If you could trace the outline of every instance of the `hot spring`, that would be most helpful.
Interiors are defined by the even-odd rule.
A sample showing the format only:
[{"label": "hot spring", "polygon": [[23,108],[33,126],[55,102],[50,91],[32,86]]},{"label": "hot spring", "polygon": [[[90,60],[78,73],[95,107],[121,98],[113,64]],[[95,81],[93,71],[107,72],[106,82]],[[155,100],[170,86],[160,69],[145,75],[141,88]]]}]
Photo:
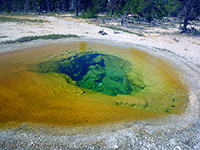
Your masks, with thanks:
[{"label": "hot spring", "polygon": [[184,78],[179,71],[161,59],[141,51],[131,48],[92,42],[76,41],[78,42],[70,42],[44,45],[21,49],[17,51],[0,55],[0,122],[1,126],[10,125],[15,125],[27,122],[59,126],[81,126],[123,122],[135,120],[141,120],[161,117],[172,114],[179,114],[184,112],[188,99],[188,93]]}]

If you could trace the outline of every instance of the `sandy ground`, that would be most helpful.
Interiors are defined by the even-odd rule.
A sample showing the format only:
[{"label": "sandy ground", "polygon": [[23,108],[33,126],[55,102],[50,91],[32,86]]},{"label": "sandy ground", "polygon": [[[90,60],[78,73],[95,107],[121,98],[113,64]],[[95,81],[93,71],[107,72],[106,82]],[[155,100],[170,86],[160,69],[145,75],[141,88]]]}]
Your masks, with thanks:
[{"label": "sandy ground", "polygon": [[[139,36],[122,32],[119,34],[114,34],[114,30],[110,29],[104,28],[104,31],[108,33],[108,35],[104,36],[98,34],[98,31],[103,28],[92,24],[85,23],[82,19],[77,20],[67,16],[57,17],[46,16],[36,17],[42,19],[48,20],[48,23],[27,23],[29,22],[24,23],[12,22],[0,23],[0,37],[0,41],[13,40],[26,36],[42,35],[53,34],[74,34],[88,38],[95,39],[99,39],[110,40],[118,42],[126,42],[133,43],[141,45],[145,45],[149,47],[157,47],[163,49],[169,50],[181,56],[185,56],[199,66],[200,66],[200,37],[185,36],[179,35],[174,35],[173,33],[179,32],[178,28],[170,28],[166,29],[158,28],[147,28],[143,31],[139,31],[145,35],[143,36]],[[132,31],[138,31],[136,29]],[[166,32],[168,34],[162,34]]]},{"label": "sandy ground", "polygon": [[[25,148],[42,149],[46,148],[50,149],[69,148],[101,149],[99,148],[108,149],[189,149],[200,149],[200,121],[199,117],[200,85],[200,37],[196,37],[174,34],[178,32],[178,28],[170,28],[166,29],[158,28],[152,28],[148,27],[143,31],[139,31],[145,35],[143,36],[139,36],[132,34],[121,32],[118,34],[114,34],[114,30],[106,28],[103,30],[109,34],[104,36],[97,33],[102,27],[89,23],[80,19],[74,19],[68,16],[40,16],[36,18],[48,20],[50,22],[42,23],[22,23],[10,22],[0,23],[0,42],[17,39],[26,36],[54,34],[75,34],[80,36],[84,39],[91,39],[107,41],[114,43],[132,45],[136,47],[159,53],[163,56],[178,62],[175,64],[178,65],[183,69],[189,80],[191,89],[189,107],[185,114],[178,116],[172,116],[169,118],[162,119],[157,122],[143,122],[141,125],[139,122],[133,125],[126,125],[125,129],[104,133],[95,134],[84,136],[85,135],[73,136],[62,136],[62,137],[51,135],[35,133],[26,130],[26,129],[23,125],[21,129],[1,131],[0,136],[0,145],[4,148],[8,147],[13,148]],[[0,45],[1,52],[10,48],[7,47],[13,47],[8,45]],[[88,128],[87,132],[91,132]],[[135,31],[139,32],[136,29],[132,31]]]}]

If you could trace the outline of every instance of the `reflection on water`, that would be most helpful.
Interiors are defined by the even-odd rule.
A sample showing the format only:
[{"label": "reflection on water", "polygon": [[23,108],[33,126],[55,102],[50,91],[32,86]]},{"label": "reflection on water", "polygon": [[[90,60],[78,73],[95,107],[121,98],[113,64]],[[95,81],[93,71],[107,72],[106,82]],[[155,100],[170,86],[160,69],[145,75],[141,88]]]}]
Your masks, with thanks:
[{"label": "reflection on water", "polygon": [[87,48],[87,42],[80,41],[79,43],[80,49],[80,50],[83,54],[86,50]]},{"label": "reflection on water", "polygon": [[[39,123],[68,126],[92,125],[152,118],[153,117],[159,117],[170,114],[178,114],[184,111],[184,105],[187,100],[187,90],[181,81],[183,78],[177,75],[179,72],[161,60],[139,51],[132,49],[95,43],[85,42],[66,43],[54,44],[24,50],[12,53],[0,55],[0,121],[1,125],[7,125],[25,122]],[[142,87],[137,93],[128,92],[128,89],[135,87]],[[117,90],[115,89],[124,91],[120,93],[107,94]],[[80,80],[74,79],[81,74]],[[104,62],[95,64],[94,62]]]}]

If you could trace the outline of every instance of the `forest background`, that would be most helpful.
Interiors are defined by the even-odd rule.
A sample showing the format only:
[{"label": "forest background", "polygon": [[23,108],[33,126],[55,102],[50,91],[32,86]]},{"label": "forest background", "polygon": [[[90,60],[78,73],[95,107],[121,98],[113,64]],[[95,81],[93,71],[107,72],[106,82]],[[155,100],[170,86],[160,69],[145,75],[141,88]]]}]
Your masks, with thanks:
[{"label": "forest background", "polygon": [[32,14],[39,14],[55,12],[56,13],[62,13],[69,12],[73,13],[77,16],[85,18],[95,18],[99,16],[99,14],[104,14],[110,17],[118,17],[129,14],[138,16],[138,20],[142,19],[148,22],[151,22],[156,19],[160,20],[164,17],[177,17],[182,19],[182,32],[187,32],[188,30],[187,26],[191,20],[199,20],[200,12],[200,0],[0,0],[0,13],[9,13]]}]

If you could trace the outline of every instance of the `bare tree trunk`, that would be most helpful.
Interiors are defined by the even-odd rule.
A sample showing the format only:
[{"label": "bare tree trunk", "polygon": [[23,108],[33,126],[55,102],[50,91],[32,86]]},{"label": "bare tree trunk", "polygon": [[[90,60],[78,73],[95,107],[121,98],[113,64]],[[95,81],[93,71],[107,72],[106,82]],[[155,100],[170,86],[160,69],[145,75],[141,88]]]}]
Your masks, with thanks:
[{"label": "bare tree trunk", "polygon": [[30,11],[30,5],[29,0],[25,0],[24,7],[26,13]]},{"label": "bare tree trunk", "polygon": [[21,11],[21,7],[20,3],[17,2],[17,9],[19,13]]},{"label": "bare tree trunk", "polygon": [[111,18],[114,14],[114,10],[112,8],[111,13]]},{"label": "bare tree trunk", "polygon": [[57,8],[60,13],[60,0],[59,0],[57,4]]},{"label": "bare tree trunk", "polygon": [[33,5],[34,9],[37,13],[39,16],[40,14],[40,5],[34,0],[32,1],[31,1]]},{"label": "bare tree trunk", "polygon": [[75,9],[76,15],[77,16],[78,16],[80,5],[80,0],[73,0],[74,2]]},{"label": "bare tree trunk", "polygon": [[6,0],[5,2],[5,6],[7,10],[8,13],[12,12],[11,11],[11,0]]},{"label": "bare tree trunk", "polygon": [[187,17],[185,17],[183,25],[183,30],[182,31],[183,33],[187,32],[187,29],[188,21]]},{"label": "bare tree trunk", "polygon": [[78,14],[79,10],[77,6],[75,7],[76,9],[76,16],[78,16]]},{"label": "bare tree trunk", "polygon": [[13,0],[11,2],[11,10],[12,12],[15,11],[15,4]]},{"label": "bare tree trunk", "polygon": [[76,0],[69,0],[69,10],[74,10],[74,4],[75,2],[74,1]]},{"label": "bare tree trunk", "polygon": [[186,33],[188,29],[187,28],[188,22],[194,14],[194,10],[191,4],[192,4],[192,0],[188,0],[188,2],[187,0],[183,9],[184,23],[183,24],[182,33]]},{"label": "bare tree trunk", "polygon": [[66,10],[66,5],[65,7],[66,1],[67,0],[62,0],[62,5],[61,9],[62,7],[62,12],[65,12]]},{"label": "bare tree trunk", "polygon": [[46,0],[47,13],[48,12],[50,12],[50,8],[51,4],[50,0]]}]

